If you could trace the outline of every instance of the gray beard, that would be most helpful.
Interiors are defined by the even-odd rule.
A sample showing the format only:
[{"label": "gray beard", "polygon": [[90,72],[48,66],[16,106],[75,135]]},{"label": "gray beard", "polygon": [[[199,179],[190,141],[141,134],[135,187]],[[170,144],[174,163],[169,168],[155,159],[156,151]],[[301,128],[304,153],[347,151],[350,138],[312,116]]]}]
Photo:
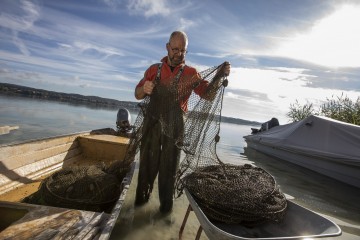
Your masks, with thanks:
[{"label": "gray beard", "polygon": [[175,60],[175,56],[172,57],[172,59],[169,55],[168,58],[170,62],[170,65],[174,67],[179,66],[177,65],[181,64],[184,59],[185,58],[180,58],[179,60]]}]

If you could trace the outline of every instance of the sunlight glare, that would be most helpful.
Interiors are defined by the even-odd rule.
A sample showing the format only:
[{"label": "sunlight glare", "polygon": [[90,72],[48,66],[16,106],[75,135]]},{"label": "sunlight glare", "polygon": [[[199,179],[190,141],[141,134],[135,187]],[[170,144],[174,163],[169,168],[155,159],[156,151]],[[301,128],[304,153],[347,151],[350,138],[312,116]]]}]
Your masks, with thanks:
[{"label": "sunlight glare", "polygon": [[291,57],[325,66],[334,67],[360,67],[360,23],[360,6],[355,6],[345,5],[337,11],[315,23],[311,31],[306,34],[296,36],[282,46],[278,50],[277,54],[281,56]]}]

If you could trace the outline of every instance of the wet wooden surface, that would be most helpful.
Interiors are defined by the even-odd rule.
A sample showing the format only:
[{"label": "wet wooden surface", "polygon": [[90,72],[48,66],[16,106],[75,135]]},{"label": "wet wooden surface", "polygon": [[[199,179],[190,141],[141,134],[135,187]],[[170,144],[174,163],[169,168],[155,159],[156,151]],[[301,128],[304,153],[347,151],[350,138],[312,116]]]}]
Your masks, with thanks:
[{"label": "wet wooden surface", "polygon": [[[16,240],[29,239],[58,239],[63,238],[66,236],[79,236],[83,238],[95,227],[99,228],[101,223],[102,217],[107,214],[84,211],[51,207],[43,206],[36,206],[29,209],[29,212],[22,218],[12,224],[0,233],[0,239],[12,239]],[[18,205],[18,209],[24,206]]]}]

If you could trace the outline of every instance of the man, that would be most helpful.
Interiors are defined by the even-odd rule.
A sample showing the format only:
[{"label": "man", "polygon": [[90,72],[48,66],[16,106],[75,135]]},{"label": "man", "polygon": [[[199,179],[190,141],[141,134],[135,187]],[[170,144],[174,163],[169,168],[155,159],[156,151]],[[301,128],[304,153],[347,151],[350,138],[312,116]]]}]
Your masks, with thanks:
[{"label": "man", "polygon": [[[176,172],[178,167],[180,155],[180,149],[176,146],[175,137],[170,137],[162,132],[162,124],[153,117],[151,118],[144,115],[143,136],[140,149],[140,163],[138,181],[135,204],[140,205],[148,201],[151,193],[156,176],[158,173],[158,182],[160,206],[160,212],[166,213],[172,210],[175,179]],[[181,31],[176,31],[172,33],[166,46],[168,55],[161,60],[161,64],[154,64],[147,69],[142,80],[137,85],[135,89],[135,97],[139,100],[153,94],[155,89],[168,84],[169,86],[174,82],[189,89],[201,97],[207,99],[211,99],[216,93],[217,86],[201,79],[195,68],[185,65],[185,57],[187,52],[188,40],[187,35]],[[187,111],[187,103],[191,92],[187,92],[178,99],[177,106],[171,110],[179,113],[175,120],[181,119],[181,121],[172,131],[176,134],[182,134],[183,128],[182,124],[182,113]],[[221,77],[229,75],[230,71],[230,64],[226,62],[218,71],[215,78],[220,80]],[[192,81],[191,84],[183,84],[184,81]],[[172,121],[174,118],[166,121]],[[190,88],[187,86],[195,86]],[[161,87],[161,91],[165,90]]]}]

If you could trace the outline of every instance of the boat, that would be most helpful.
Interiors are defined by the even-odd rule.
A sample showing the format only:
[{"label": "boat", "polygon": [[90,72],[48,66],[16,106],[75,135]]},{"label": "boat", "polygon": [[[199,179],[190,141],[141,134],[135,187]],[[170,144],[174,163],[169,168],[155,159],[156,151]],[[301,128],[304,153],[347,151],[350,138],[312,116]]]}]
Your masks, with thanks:
[{"label": "boat", "polygon": [[0,135],[8,134],[11,132],[9,131],[15,130],[19,128],[19,126],[0,126]]},{"label": "boat", "polygon": [[38,191],[41,180],[55,172],[66,167],[95,165],[100,163],[107,165],[115,161],[123,161],[129,144],[129,138],[125,136],[119,136],[117,131],[111,128],[101,129],[23,142],[0,146],[0,239],[108,239],[119,215],[133,176],[135,165],[134,160],[130,163],[125,176],[121,181],[118,198],[113,201],[109,212],[103,211],[93,211],[61,207],[25,203],[21,200]]},{"label": "boat", "polygon": [[360,189],[360,126],[355,125],[331,119],[326,117],[311,115],[303,120],[283,125],[275,126],[266,130],[252,131],[254,133],[244,137],[248,147],[263,153],[277,158],[303,167]]},{"label": "boat", "polygon": [[191,194],[186,188],[184,191],[189,201],[189,206],[179,232],[179,239],[182,239],[182,233],[185,227],[186,222],[190,212],[193,211],[200,223],[200,225],[195,239],[200,239],[202,229],[210,240],[248,240],[252,239],[273,240],[298,239],[308,239],[340,236],[342,232],[339,226],[330,220],[316,213],[289,200],[287,200],[287,210],[284,218],[280,223],[272,222],[267,222],[254,226],[249,227],[239,224],[229,224],[212,220],[208,218]]}]

